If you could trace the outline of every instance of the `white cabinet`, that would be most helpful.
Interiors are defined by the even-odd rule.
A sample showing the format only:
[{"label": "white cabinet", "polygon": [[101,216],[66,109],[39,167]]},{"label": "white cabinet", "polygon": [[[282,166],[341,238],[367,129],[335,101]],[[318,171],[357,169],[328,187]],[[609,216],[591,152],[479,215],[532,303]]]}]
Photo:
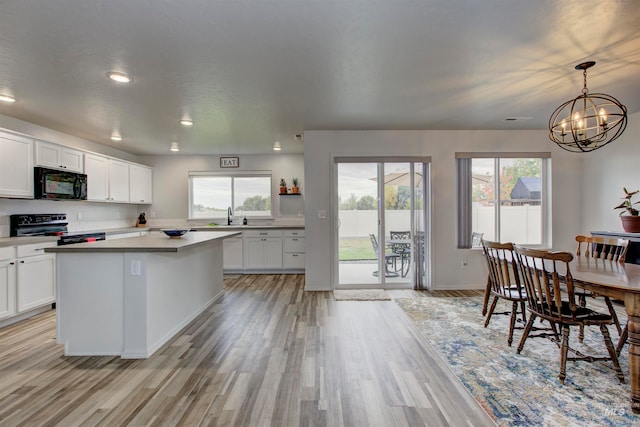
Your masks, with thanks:
[{"label": "white cabinet", "polygon": [[85,156],[85,172],[87,175],[87,199],[94,201],[101,201],[129,203],[129,164],[126,162],[102,156],[87,153]]},{"label": "white cabinet", "polygon": [[305,269],[305,234],[304,230],[286,230],[284,233],[284,242],[283,265],[285,269]]},{"label": "white cabinet", "polygon": [[16,263],[17,267],[16,304],[18,313],[49,304],[54,303],[56,298],[55,287],[56,280],[55,275],[55,254],[44,254],[44,248],[54,246],[56,246],[56,242],[41,243],[17,246],[17,256]]},{"label": "white cabinet", "polygon": [[152,168],[146,166],[134,164],[129,164],[129,199],[131,203],[150,204],[152,203]]},{"label": "white cabinet", "polygon": [[29,139],[16,136],[10,134],[0,133],[0,197],[23,198],[33,198],[34,193],[33,170],[33,141]]},{"label": "white cabinet", "polygon": [[6,248],[0,248],[0,320],[12,316],[16,313],[16,303],[15,298],[16,282],[15,247],[8,247]]},{"label": "white cabinet", "polygon": [[84,167],[83,162],[84,152],[67,147],[42,141],[36,141],[36,165],[46,167],[66,170],[79,173],[83,173]]},{"label": "white cabinet", "polygon": [[243,239],[240,235],[240,237],[236,237],[228,238],[223,240],[223,268],[226,270],[239,270],[243,269]]},{"label": "white cabinet", "polygon": [[244,269],[282,269],[283,263],[283,250],[282,230],[252,230],[244,232]]}]

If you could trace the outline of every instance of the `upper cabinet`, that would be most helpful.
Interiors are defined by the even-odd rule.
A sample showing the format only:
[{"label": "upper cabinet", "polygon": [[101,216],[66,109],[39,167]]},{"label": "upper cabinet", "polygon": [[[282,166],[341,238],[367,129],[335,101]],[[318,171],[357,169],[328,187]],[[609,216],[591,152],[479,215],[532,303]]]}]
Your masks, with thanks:
[{"label": "upper cabinet", "polygon": [[87,177],[87,199],[91,201],[101,201],[127,203],[129,202],[129,164],[123,161],[94,154],[86,153],[84,166]]},{"label": "upper cabinet", "polygon": [[33,198],[34,189],[33,176],[33,141],[29,139],[10,134],[0,133],[0,197],[25,198]]},{"label": "upper cabinet", "polygon": [[102,201],[124,203],[152,204],[152,168],[145,166],[94,154],[86,153],[84,166],[87,177],[87,199],[91,201]]},{"label": "upper cabinet", "polygon": [[129,200],[131,203],[150,204],[152,203],[152,168],[146,166],[134,164],[129,164]]},{"label": "upper cabinet", "polygon": [[36,165],[46,167],[66,170],[74,172],[83,173],[83,159],[84,153],[81,151],[51,143],[40,141],[36,141]]}]

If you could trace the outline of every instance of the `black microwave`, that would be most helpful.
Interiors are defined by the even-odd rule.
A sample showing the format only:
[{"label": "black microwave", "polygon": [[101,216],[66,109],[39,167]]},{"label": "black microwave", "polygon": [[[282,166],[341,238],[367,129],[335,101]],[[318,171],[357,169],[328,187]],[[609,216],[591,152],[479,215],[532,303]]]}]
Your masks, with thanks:
[{"label": "black microwave", "polygon": [[58,170],[39,167],[34,167],[34,184],[35,182],[34,195],[35,199],[75,200],[87,200],[87,175],[65,171]]}]

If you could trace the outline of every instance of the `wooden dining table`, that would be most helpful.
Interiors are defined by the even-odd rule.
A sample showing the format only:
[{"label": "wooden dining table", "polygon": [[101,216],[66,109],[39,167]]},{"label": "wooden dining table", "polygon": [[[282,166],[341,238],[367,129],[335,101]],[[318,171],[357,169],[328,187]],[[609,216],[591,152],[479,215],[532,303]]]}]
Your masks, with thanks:
[{"label": "wooden dining table", "polygon": [[594,258],[575,257],[569,266],[575,286],[594,292],[600,295],[623,301],[628,318],[629,370],[631,393],[631,408],[634,413],[640,413],[640,265],[622,263]]}]

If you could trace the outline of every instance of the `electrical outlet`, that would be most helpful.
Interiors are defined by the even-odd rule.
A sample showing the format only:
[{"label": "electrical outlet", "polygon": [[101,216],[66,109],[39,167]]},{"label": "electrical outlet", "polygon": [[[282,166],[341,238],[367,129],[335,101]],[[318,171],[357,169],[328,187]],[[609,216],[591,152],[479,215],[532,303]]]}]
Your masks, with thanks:
[{"label": "electrical outlet", "polygon": [[466,258],[461,260],[461,266],[462,268],[466,268],[468,265],[468,261]]},{"label": "electrical outlet", "polygon": [[81,212],[77,212],[77,220],[81,220],[82,219],[82,215]]},{"label": "electrical outlet", "polygon": [[156,216],[156,215],[155,211],[150,211],[149,216],[151,218],[155,218]]},{"label": "electrical outlet", "polygon": [[133,276],[140,276],[141,274],[141,262],[138,260],[132,260],[130,266],[130,275]]}]

